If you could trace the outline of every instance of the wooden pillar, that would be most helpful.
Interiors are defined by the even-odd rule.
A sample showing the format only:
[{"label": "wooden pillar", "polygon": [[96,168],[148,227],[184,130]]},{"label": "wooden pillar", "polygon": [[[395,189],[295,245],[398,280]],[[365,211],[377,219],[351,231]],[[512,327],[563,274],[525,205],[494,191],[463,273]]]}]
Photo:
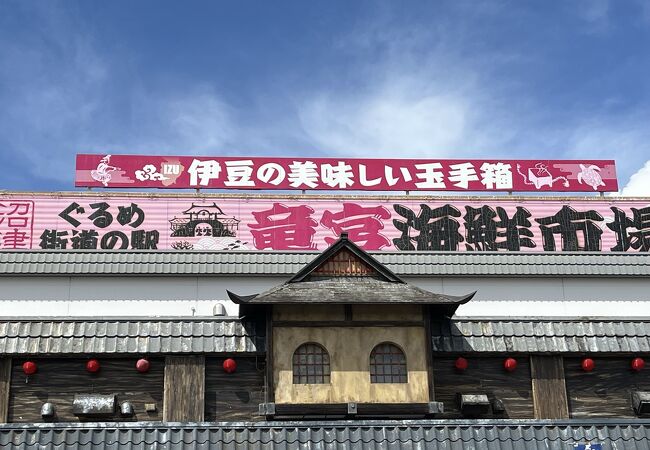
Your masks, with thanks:
[{"label": "wooden pillar", "polygon": [[564,373],[563,360],[561,356],[551,356],[531,355],[530,359],[531,365],[532,391],[534,406],[535,419],[565,419],[569,418],[568,401]]},{"label": "wooden pillar", "polygon": [[10,397],[10,385],[12,362],[11,358],[0,358],[0,423],[6,423],[8,419],[8,413]]},{"label": "wooden pillar", "polygon": [[274,365],[274,352],[275,354],[273,335],[273,310],[272,306],[267,306],[266,315],[266,363],[265,402],[269,403],[273,403],[275,400]]},{"label": "wooden pillar", "polygon": [[169,356],[165,358],[164,383],[163,410],[163,421],[184,422],[204,421],[205,397],[205,356]]},{"label": "wooden pillar", "polygon": [[426,363],[427,367],[429,398],[429,402],[435,401],[434,377],[433,374],[433,358],[432,337],[431,314],[431,310],[429,306],[425,305],[422,309],[425,331],[424,336],[425,334]]}]

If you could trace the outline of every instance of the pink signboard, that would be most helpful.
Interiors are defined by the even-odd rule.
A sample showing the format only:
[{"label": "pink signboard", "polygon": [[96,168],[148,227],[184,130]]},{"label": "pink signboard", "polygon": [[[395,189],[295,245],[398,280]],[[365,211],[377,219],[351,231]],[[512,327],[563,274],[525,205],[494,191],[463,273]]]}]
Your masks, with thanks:
[{"label": "pink signboard", "polygon": [[366,159],[306,158],[153,156],[137,155],[103,155],[77,154],[75,183],[77,187],[138,188],[252,189],[275,190],[402,191],[482,191],[555,192],[614,192],[618,190],[614,160],[478,160]]},{"label": "pink signboard", "polygon": [[103,250],[122,249],[148,250],[159,249],[180,251],[195,250],[213,250],[288,251],[323,250],[345,231],[351,239],[366,250],[393,251],[541,251],[646,252],[650,250],[650,199],[616,199],[609,197],[587,197],[578,199],[495,197],[410,197],[260,196],[236,195],[177,196],[73,194],[22,194],[2,193],[0,197],[0,250],[55,249]]}]

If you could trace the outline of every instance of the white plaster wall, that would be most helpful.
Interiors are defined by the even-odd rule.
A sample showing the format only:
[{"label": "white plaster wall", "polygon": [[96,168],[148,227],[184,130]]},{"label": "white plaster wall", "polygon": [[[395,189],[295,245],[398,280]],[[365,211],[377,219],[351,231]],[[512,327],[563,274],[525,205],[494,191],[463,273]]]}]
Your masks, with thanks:
[{"label": "white plaster wall", "polygon": [[[258,293],[285,281],[288,277],[251,275],[202,277],[181,276],[93,277],[86,276],[64,277],[0,277],[0,316],[208,316],[213,314],[215,303],[225,304],[228,315],[237,315],[237,306],[227,299],[226,289],[242,295]],[[484,278],[472,277],[460,278],[412,277],[405,280],[433,292],[461,295],[477,291],[475,299],[459,308],[458,315],[467,316],[650,316],[650,278]]]}]

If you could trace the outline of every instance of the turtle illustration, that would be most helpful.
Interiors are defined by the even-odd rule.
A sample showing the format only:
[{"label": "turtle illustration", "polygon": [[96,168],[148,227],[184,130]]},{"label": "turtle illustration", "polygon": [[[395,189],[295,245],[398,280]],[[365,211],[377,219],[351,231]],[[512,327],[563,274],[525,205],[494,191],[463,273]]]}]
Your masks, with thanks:
[{"label": "turtle illustration", "polygon": [[597,190],[598,186],[605,185],[600,174],[601,168],[595,165],[584,166],[583,164],[579,164],[581,169],[581,172],[577,174],[578,183],[583,184],[584,179],[584,183],[590,186],[595,190]]}]

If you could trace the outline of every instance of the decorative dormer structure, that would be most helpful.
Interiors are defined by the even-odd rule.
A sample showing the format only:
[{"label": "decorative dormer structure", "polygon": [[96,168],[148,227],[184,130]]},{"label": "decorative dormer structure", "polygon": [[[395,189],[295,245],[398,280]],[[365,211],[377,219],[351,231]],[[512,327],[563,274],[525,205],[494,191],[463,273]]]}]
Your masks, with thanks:
[{"label": "decorative dormer structure", "polygon": [[267,329],[267,402],[259,408],[266,416],[366,416],[370,417],[423,416],[441,412],[441,405],[435,401],[431,351],[430,327],[432,318],[452,317],[458,306],[471,300],[474,293],[459,297],[433,293],[408,284],[342,234],[340,239],[285,283],[257,295],[240,296],[228,291],[231,300],[240,305],[240,316],[265,318]]}]

